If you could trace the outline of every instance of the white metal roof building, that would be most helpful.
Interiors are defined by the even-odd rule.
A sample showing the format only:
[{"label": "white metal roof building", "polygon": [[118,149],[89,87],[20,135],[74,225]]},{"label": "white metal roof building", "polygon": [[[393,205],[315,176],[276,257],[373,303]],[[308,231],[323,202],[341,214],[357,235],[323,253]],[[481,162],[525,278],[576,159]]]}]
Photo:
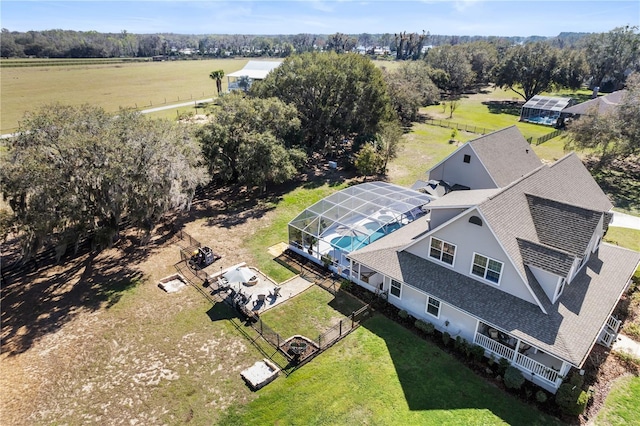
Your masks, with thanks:
[{"label": "white metal roof building", "polygon": [[267,76],[269,72],[280,66],[282,62],[278,61],[251,61],[250,59],[242,69],[229,74],[227,76],[229,90],[234,90],[242,88],[238,84],[238,80],[243,77],[249,78],[249,86],[253,80],[263,80]]}]

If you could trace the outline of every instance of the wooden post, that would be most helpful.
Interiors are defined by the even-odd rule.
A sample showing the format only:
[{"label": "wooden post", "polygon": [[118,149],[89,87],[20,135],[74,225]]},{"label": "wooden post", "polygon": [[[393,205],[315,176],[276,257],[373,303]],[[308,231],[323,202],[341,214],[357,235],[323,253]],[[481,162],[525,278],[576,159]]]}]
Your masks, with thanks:
[{"label": "wooden post", "polygon": [[339,328],[339,336],[342,336],[342,325],[343,321],[341,320],[340,319]]}]

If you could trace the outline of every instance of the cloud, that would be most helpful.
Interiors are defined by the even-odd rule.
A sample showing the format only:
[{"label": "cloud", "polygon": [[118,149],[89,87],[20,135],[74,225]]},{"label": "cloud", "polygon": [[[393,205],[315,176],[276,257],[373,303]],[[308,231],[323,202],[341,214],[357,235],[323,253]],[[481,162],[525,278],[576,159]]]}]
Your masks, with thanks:
[{"label": "cloud", "polygon": [[483,0],[458,0],[454,2],[454,8],[459,12],[463,12],[481,2]]}]

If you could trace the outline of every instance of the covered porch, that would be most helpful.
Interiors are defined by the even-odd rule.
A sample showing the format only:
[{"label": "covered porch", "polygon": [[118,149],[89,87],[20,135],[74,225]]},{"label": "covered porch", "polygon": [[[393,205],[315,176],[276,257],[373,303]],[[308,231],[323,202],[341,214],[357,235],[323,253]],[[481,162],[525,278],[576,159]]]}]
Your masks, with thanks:
[{"label": "covered porch", "polygon": [[484,348],[486,353],[505,359],[525,373],[525,377],[544,388],[554,393],[571,367],[569,363],[555,357],[503,331],[497,329],[479,320],[475,335],[474,343]]}]

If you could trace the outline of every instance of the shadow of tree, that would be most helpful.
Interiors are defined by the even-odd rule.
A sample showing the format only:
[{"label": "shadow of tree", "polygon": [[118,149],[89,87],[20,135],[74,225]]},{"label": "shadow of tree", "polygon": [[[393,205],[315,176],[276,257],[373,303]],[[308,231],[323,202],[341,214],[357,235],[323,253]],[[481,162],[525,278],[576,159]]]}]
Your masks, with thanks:
[{"label": "shadow of tree", "polygon": [[55,332],[81,312],[110,308],[119,301],[123,292],[136,286],[143,278],[142,272],[131,266],[147,258],[153,252],[151,247],[132,247],[130,238],[122,238],[114,248],[99,253],[94,251],[71,258],[67,258],[62,264],[24,271],[14,277],[3,287],[0,301],[2,305],[1,324],[2,352],[11,356],[25,352],[35,344],[44,335]]},{"label": "shadow of tree", "polygon": [[519,117],[522,106],[525,102],[517,101],[513,101],[504,100],[500,101],[485,101],[481,103],[487,106],[490,113],[495,114],[507,114],[517,116]]}]

